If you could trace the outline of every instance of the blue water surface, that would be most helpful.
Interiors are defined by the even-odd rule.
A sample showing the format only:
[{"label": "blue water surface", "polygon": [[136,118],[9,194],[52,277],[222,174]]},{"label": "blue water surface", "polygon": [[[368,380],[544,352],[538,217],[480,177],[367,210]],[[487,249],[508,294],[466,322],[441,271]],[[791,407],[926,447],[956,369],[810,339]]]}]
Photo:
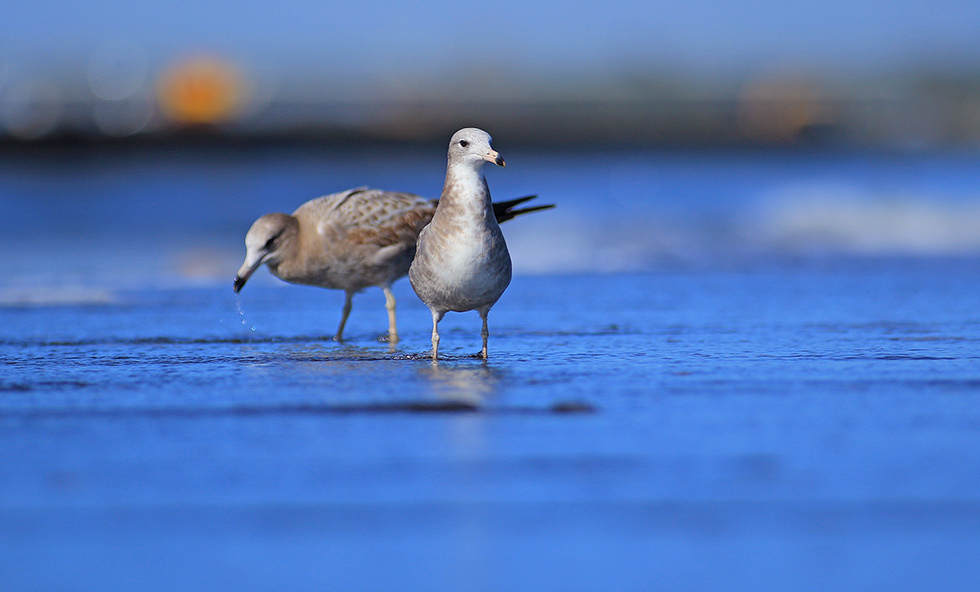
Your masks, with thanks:
[{"label": "blue water surface", "polygon": [[442,341],[449,359],[434,367],[426,358],[429,313],[401,287],[403,340],[394,348],[376,339],[385,322],[380,293],[365,293],[348,344],[328,340],[341,301],[318,289],[260,287],[242,295],[241,316],[228,288],[132,292],[116,305],[3,308],[0,480],[0,560],[8,589],[518,589],[829,589],[844,586],[968,590],[980,574],[980,368],[979,261],[902,262],[719,272],[519,277],[491,315],[491,358],[487,364],[468,356],[480,346],[476,314],[449,316]]},{"label": "blue water surface", "polygon": [[[356,296],[345,343],[332,342],[343,294],[282,284],[261,272],[236,299],[231,288],[245,226],[269,204],[245,203],[231,216],[228,195],[196,212],[209,226],[188,213],[200,197],[179,197],[122,215],[114,205],[132,199],[138,170],[160,166],[176,180],[144,183],[151,196],[210,182],[220,196],[249,170],[235,159],[81,166],[80,197],[111,219],[75,214],[84,234],[67,229],[40,238],[17,229],[5,235],[7,280],[0,290],[0,573],[4,590],[841,590],[971,590],[980,583],[980,259],[949,222],[925,239],[923,227],[970,215],[972,174],[960,156],[940,165],[843,157],[815,162],[777,157],[615,155],[665,173],[657,159],[676,159],[693,173],[664,190],[674,201],[624,203],[604,167],[592,172],[602,206],[548,196],[559,208],[505,225],[515,261],[531,259],[490,314],[490,360],[478,360],[480,318],[474,313],[449,315],[441,325],[443,362],[429,361],[430,315],[403,280],[398,285],[400,343],[379,340],[388,323],[379,289]],[[85,212],[75,200],[39,192],[61,183],[42,162],[41,172],[4,173],[4,200],[35,223],[70,218],[54,201]],[[843,197],[845,190],[760,203],[828,166],[846,187],[869,187],[856,178],[880,169],[884,179],[907,179],[913,197]],[[756,227],[757,214],[790,202],[819,219],[813,204],[828,204],[821,225],[800,230],[792,215]],[[581,244],[600,244],[599,228],[618,228],[620,244],[586,261],[566,263]],[[560,230],[551,216],[585,228],[557,246],[558,259],[535,242]],[[878,242],[852,242],[850,214],[858,216]],[[735,162],[750,168],[728,194],[718,189]],[[267,165],[269,179],[305,165],[313,157]],[[561,183],[536,169],[540,193]],[[662,243],[648,221],[677,232]],[[688,203],[676,195],[716,195]]]}]

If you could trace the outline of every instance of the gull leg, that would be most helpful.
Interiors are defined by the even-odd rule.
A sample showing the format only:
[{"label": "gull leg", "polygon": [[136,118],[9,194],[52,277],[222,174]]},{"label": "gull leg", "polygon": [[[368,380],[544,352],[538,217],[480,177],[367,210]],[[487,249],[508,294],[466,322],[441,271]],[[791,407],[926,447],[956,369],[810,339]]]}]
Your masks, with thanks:
[{"label": "gull leg", "polygon": [[342,335],[347,321],[352,308],[352,299],[353,293],[349,291],[345,293],[345,303],[342,310],[342,317],[336,334],[334,340],[339,342],[343,341]]},{"label": "gull leg", "polygon": [[488,359],[488,339],[489,335],[487,315],[489,311],[485,309],[481,309],[479,313],[482,320],[482,328],[481,332],[482,340],[482,356],[484,360]]},{"label": "gull leg", "polygon": [[387,310],[389,322],[389,328],[388,335],[390,343],[396,343],[398,340],[396,320],[396,300],[389,286],[381,286],[385,296],[386,303],[385,305]]},{"label": "gull leg", "polygon": [[438,360],[438,349],[440,338],[438,332],[438,323],[444,315],[434,310],[432,312],[433,323],[432,340],[432,357],[434,362]]}]

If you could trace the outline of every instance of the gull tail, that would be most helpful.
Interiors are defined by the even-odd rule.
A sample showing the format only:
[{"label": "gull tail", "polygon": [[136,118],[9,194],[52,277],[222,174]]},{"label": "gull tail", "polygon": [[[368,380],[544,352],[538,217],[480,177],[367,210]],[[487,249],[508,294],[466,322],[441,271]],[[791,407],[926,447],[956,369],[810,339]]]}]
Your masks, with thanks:
[{"label": "gull tail", "polygon": [[550,204],[517,209],[513,209],[518,205],[537,198],[537,194],[506,201],[492,203],[494,214],[498,223],[508,221],[520,215],[548,209],[554,208],[556,204]]}]

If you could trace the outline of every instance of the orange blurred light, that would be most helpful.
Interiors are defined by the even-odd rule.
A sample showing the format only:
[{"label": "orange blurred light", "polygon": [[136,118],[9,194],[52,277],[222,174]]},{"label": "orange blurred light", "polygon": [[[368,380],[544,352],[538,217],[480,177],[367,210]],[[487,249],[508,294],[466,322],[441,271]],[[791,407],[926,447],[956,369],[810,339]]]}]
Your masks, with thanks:
[{"label": "orange blurred light", "polygon": [[787,142],[797,140],[809,127],[819,123],[822,117],[820,96],[816,89],[815,85],[804,80],[791,78],[760,78],[751,81],[743,87],[739,100],[739,122],[743,132],[753,139],[774,142]]},{"label": "orange blurred light", "polygon": [[240,73],[234,65],[221,59],[209,56],[200,56],[177,63],[165,71],[161,77],[158,87],[158,99],[163,114],[174,122],[185,125],[196,125],[221,123],[234,117],[240,110],[243,100],[243,81]]}]

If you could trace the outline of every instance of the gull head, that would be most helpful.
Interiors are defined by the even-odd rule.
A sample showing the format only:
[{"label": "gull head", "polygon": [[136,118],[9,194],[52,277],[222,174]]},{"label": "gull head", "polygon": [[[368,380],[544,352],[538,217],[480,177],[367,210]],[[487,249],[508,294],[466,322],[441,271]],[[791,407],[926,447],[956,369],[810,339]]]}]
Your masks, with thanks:
[{"label": "gull head", "polygon": [[272,268],[277,267],[287,250],[292,247],[294,238],[298,231],[298,223],[295,217],[285,214],[275,213],[262,216],[251,226],[245,238],[246,250],[246,257],[234,280],[234,290],[237,294],[256,270],[264,264],[268,264]]},{"label": "gull head", "polygon": [[451,164],[466,163],[476,169],[480,168],[486,161],[501,167],[505,166],[504,160],[499,153],[491,148],[491,136],[486,132],[477,128],[465,128],[458,131],[452,136],[449,147],[448,156]]}]

